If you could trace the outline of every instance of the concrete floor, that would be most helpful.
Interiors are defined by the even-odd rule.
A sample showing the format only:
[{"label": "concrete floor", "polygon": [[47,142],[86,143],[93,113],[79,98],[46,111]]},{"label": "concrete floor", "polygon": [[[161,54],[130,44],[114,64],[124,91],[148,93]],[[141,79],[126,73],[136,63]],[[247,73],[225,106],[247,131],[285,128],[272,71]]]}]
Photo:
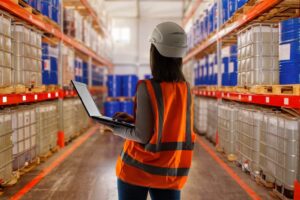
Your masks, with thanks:
[{"label": "concrete floor", "polygon": [[[123,143],[121,139],[109,133],[97,133],[94,134],[74,152],[27,193],[23,197],[24,200],[44,200],[49,199],[62,200],[117,200],[117,192],[115,172],[115,164],[117,156],[120,152]],[[243,200],[252,199],[232,177],[197,143],[195,151],[192,167],[187,184],[183,190],[182,195],[182,200]],[[8,199],[20,190],[53,161],[72,146],[72,144],[66,148],[53,156],[48,161],[22,177],[19,183],[15,186],[5,189],[3,194],[0,199]],[[246,174],[233,164],[228,163],[231,169],[251,188],[264,200],[273,199],[269,194],[271,193],[261,186],[259,186]],[[214,147],[203,139],[212,149]],[[223,161],[227,162],[222,155],[220,156]]]}]

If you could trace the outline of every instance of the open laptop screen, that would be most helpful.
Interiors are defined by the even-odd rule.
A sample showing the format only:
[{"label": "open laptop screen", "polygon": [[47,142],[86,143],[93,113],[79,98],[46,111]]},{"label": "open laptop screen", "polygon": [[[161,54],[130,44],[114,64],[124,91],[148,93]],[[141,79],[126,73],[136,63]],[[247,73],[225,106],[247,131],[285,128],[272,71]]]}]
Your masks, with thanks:
[{"label": "open laptop screen", "polygon": [[74,81],[72,81],[74,86],[76,89],[86,109],[90,116],[94,116],[98,117],[102,116],[97,107],[93,99],[88,90],[86,85],[82,83]]}]

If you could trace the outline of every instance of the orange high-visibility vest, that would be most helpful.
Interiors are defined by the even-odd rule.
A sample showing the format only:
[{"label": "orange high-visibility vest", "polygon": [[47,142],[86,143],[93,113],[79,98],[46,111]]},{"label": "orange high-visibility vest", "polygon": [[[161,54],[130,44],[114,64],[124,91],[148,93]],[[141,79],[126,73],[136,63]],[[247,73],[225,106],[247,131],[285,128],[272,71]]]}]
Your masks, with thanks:
[{"label": "orange high-visibility vest", "polygon": [[118,178],[130,184],[152,188],[171,189],[181,189],[187,180],[188,173],[191,165],[195,136],[192,130],[193,124],[192,101],[190,88],[187,82],[173,83],[169,83],[165,82],[159,83],[152,80],[145,80],[146,86],[149,95],[154,115],[154,133],[148,144],[141,144],[130,140],[126,140],[122,151],[118,159],[116,169],[116,174]]}]

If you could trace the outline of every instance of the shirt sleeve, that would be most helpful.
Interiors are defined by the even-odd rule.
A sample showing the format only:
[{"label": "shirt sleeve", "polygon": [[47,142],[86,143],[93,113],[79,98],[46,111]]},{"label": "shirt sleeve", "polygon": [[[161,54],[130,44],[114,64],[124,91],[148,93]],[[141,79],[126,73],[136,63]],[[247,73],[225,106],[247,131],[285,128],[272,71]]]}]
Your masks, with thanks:
[{"label": "shirt sleeve", "polygon": [[146,87],[145,83],[141,83],[138,88],[136,96],[137,100],[136,117],[135,128],[130,128],[120,127],[114,128],[114,134],[119,136],[125,139],[132,140],[143,144],[147,144],[151,138],[153,133],[154,133],[154,120],[152,108],[149,95]]}]

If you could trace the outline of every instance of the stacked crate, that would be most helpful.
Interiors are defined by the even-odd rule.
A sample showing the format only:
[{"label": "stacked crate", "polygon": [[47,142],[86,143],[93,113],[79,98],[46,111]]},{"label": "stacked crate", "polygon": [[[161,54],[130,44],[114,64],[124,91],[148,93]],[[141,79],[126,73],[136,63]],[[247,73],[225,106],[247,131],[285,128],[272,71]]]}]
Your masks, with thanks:
[{"label": "stacked crate", "polygon": [[224,104],[219,104],[218,107],[218,127],[219,143],[219,147],[224,151],[227,156],[228,160],[232,161],[236,160],[236,144],[237,138],[236,140],[237,132],[237,117],[238,109],[236,105]]},{"label": "stacked crate", "polygon": [[241,106],[238,112],[237,131],[237,138],[236,147],[237,159],[238,163],[242,166],[243,170],[251,173],[255,177],[259,176],[260,172],[259,162],[260,152],[260,131],[263,117],[263,113],[259,109],[248,107],[243,107]]},{"label": "stacked crate", "polygon": [[56,101],[52,101],[54,102],[49,102],[41,103],[37,106],[36,110],[37,116],[37,149],[38,155],[44,155],[48,153],[50,149],[56,147],[57,140],[58,124],[58,102]]},{"label": "stacked crate", "polygon": [[13,166],[13,170],[18,170],[29,164],[34,161],[37,155],[36,152],[36,137],[37,133],[36,118],[36,109],[32,106],[20,106],[13,109],[12,112],[13,133],[12,137],[13,141],[13,159],[14,157]]},{"label": "stacked crate", "polygon": [[13,59],[12,59],[14,74],[14,83],[24,85],[27,87],[40,86],[41,84],[41,58],[42,54],[41,45],[41,34],[32,28],[27,26],[24,24],[17,22],[12,25],[13,49]]},{"label": "stacked crate", "polygon": [[4,13],[0,11],[0,62],[0,87],[4,87],[12,85],[12,66],[11,62],[12,58],[12,47],[11,42],[12,44],[11,35],[11,18],[7,15]]},{"label": "stacked crate", "polygon": [[278,24],[253,24],[238,33],[238,64],[239,68],[238,75],[238,85],[241,86],[266,85],[278,84],[279,82],[278,50],[278,39],[279,41]]},{"label": "stacked crate", "polygon": [[0,110],[0,162],[0,185],[9,181],[10,181],[12,173],[12,139],[11,141],[12,135],[12,119],[11,114],[9,110]]}]

